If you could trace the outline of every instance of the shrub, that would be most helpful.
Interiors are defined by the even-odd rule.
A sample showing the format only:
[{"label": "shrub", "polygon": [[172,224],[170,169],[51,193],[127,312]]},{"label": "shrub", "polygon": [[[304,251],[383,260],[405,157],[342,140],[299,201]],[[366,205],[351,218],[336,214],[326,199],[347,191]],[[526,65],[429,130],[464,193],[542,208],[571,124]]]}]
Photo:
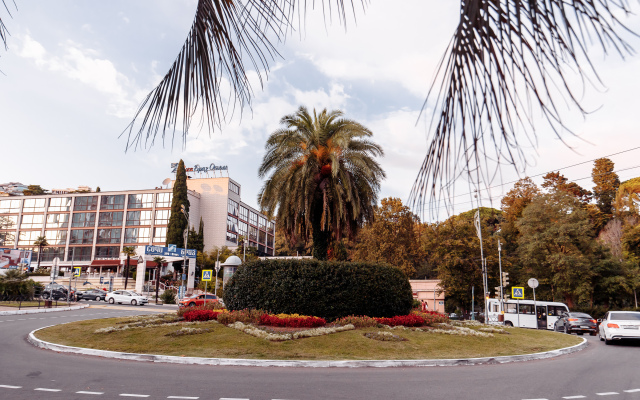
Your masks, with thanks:
[{"label": "shrub", "polygon": [[375,318],[377,322],[385,325],[394,326],[417,327],[425,325],[425,321],[422,317],[415,314],[410,314],[406,315],[400,315],[389,318]]},{"label": "shrub", "polygon": [[426,312],[418,311],[413,311],[412,314],[418,316],[424,320],[424,325],[430,325],[438,323],[449,323],[449,316],[437,312],[431,311],[424,311]]},{"label": "shrub", "polygon": [[223,324],[227,325],[232,324],[236,322],[241,322],[245,324],[259,324],[260,318],[266,313],[262,310],[248,309],[242,310],[237,310],[229,312],[225,312],[221,313],[218,317],[218,321]]},{"label": "shrub", "polygon": [[164,304],[175,304],[176,302],[176,298],[175,296],[176,294],[174,290],[168,289],[169,290],[165,290],[160,296],[161,301],[162,300]]},{"label": "shrub", "polygon": [[351,315],[351,316],[342,317],[334,321],[335,324],[340,325],[346,325],[350,324],[355,326],[357,328],[374,327],[378,325],[378,322],[374,318],[366,316],[355,316]]},{"label": "shrub", "polygon": [[229,310],[254,309],[260,308],[275,314],[279,313],[313,315],[332,321],[338,318],[354,315],[368,315],[374,317],[387,317],[409,314],[412,304],[412,291],[406,275],[398,269],[388,265],[360,262],[332,262],[313,260],[256,260],[239,267],[225,288],[224,301]]},{"label": "shrub", "polygon": [[221,312],[220,311],[206,310],[191,310],[184,313],[184,319],[189,322],[198,321],[207,321],[216,319]]},{"label": "shrub", "polygon": [[195,310],[211,310],[220,311],[224,310],[224,306],[223,306],[218,302],[209,302],[200,306],[188,307],[179,308],[177,312],[177,316],[179,317],[183,317],[184,313]]},{"label": "shrub", "polygon": [[263,314],[260,318],[259,322],[261,325],[301,328],[299,327],[311,328],[320,327],[326,325],[326,321],[325,319],[312,316],[284,315],[277,315]]}]

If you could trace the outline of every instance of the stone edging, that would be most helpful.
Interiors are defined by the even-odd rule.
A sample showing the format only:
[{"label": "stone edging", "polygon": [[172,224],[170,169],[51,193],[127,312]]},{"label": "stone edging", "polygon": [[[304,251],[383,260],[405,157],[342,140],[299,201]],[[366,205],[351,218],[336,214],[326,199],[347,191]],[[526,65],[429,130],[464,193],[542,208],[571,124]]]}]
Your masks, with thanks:
[{"label": "stone edging", "polygon": [[30,332],[27,339],[31,344],[37,347],[58,352],[70,353],[128,360],[164,363],[227,366],[282,367],[311,367],[315,368],[342,367],[354,368],[359,367],[412,367],[496,364],[551,358],[583,350],[587,345],[587,340],[582,337],[582,343],[569,347],[546,352],[521,355],[459,359],[405,360],[351,360],[329,361],[291,360],[262,360],[218,358],[183,357],[147,354],[127,353],[75,347],[61,345],[44,341],[35,337],[34,333],[48,326]]},{"label": "stone edging", "polygon": [[84,305],[82,305],[67,307],[46,308],[30,309],[25,309],[13,311],[0,311],[0,316],[13,315],[30,314],[45,313],[54,312],[69,311],[83,309],[89,307],[89,303]]}]

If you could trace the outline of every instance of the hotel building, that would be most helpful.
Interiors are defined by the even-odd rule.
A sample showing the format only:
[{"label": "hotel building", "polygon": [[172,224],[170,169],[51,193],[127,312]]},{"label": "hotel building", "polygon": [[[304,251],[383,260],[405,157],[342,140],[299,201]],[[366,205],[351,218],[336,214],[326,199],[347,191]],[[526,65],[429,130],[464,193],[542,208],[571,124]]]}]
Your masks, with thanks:
[{"label": "hotel building", "polygon": [[[34,250],[32,265],[36,264],[38,248],[33,244],[40,235],[46,237],[48,244],[41,254],[41,266],[50,266],[55,257],[60,258],[60,266],[80,266],[87,272],[101,271],[105,268],[115,273],[121,273],[123,262],[122,250],[124,246],[158,245],[165,246],[172,198],[172,188],[86,193],[53,194],[33,196],[13,196],[0,198],[0,247]],[[248,239],[248,245],[256,247],[261,256],[272,256],[274,252],[275,223],[242,201],[240,184],[227,177],[216,178],[188,179],[189,223],[197,232],[201,217],[203,222],[205,251],[224,246],[236,248],[240,234]],[[135,259],[131,264],[136,265]]]}]

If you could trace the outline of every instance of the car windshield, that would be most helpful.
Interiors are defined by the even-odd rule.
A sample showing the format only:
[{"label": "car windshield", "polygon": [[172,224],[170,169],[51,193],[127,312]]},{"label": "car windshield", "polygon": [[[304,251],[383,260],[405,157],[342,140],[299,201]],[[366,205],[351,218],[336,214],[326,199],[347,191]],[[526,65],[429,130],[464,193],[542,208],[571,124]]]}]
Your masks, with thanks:
[{"label": "car windshield", "polygon": [[625,312],[621,313],[611,313],[610,316],[610,320],[629,320],[640,321],[640,313],[632,312]]},{"label": "car windshield", "polygon": [[135,292],[129,292],[131,296],[140,296],[142,295]]},{"label": "car windshield", "polygon": [[572,313],[568,315],[571,317],[584,318],[588,319],[592,319],[593,318],[589,315],[584,313]]}]

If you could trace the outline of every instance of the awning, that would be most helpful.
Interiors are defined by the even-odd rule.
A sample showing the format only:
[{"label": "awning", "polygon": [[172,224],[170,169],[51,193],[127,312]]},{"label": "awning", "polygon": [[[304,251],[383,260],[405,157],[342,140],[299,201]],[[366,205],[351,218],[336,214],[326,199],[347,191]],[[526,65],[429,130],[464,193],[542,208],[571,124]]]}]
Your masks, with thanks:
[{"label": "awning", "polygon": [[111,266],[120,266],[120,260],[118,259],[108,259],[104,260],[93,260],[90,265],[93,266],[104,266],[102,267]]}]

